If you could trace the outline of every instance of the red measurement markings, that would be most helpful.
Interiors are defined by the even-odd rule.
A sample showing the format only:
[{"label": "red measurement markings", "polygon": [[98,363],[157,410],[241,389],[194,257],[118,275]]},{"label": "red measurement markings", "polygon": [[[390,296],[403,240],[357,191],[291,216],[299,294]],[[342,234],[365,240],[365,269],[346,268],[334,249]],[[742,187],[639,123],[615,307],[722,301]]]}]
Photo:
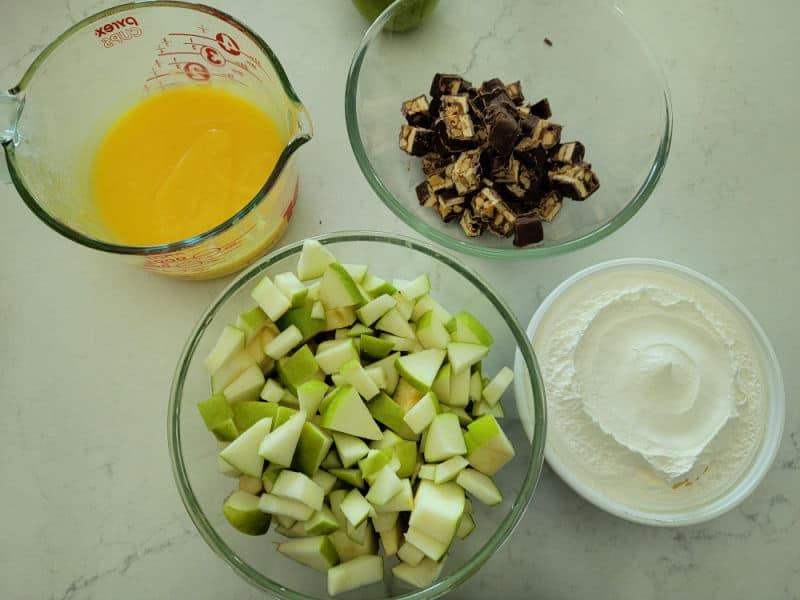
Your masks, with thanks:
[{"label": "red measurement markings", "polygon": [[267,72],[263,67],[260,60],[256,57],[242,51],[237,41],[226,33],[219,33],[214,37],[178,32],[172,32],[168,35],[202,39],[213,42],[223,50],[234,57],[240,55],[250,60],[255,68],[259,68],[266,73]]},{"label": "red measurement markings", "polygon": [[183,69],[184,73],[191,79],[195,81],[208,81],[211,76],[206,66],[202,64],[194,62],[188,62],[184,64]]}]

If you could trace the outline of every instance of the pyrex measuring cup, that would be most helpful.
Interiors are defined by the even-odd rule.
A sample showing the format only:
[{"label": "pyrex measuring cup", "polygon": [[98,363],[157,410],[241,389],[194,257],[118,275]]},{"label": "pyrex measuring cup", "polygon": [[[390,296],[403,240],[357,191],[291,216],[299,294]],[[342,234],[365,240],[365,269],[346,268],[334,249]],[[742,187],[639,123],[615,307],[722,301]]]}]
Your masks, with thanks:
[{"label": "pyrex measuring cup", "polygon": [[[210,7],[174,1],[128,3],[100,12],[71,27],[38,55],[19,83],[6,94],[0,93],[0,141],[4,146],[9,176],[31,210],[51,228],[85,246],[126,256],[150,270],[182,278],[212,278],[236,271],[262,254],[276,242],[288,224],[297,197],[298,181],[292,154],[312,137],[310,117],[292,88],[284,70],[264,40],[230,16]],[[236,214],[204,233],[163,245],[137,247],[115,243],[94,208],[90,190],[90,161],[104,133],[123,112],[146,96],[176,86],[217,86],[242,97],[267,113],[287,144],[274,167],[265,167],[263,187]]]}]

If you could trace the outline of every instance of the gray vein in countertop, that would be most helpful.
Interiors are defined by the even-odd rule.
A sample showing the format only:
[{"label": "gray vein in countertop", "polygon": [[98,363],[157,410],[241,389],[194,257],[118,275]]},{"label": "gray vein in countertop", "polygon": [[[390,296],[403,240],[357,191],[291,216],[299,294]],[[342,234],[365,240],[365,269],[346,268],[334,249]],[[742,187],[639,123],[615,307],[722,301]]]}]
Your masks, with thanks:
[{"label": "gray vein in countertop", "polygon": [[496,29],[501,20],[511,15],[512,7],[510,3],[506,3],[503,10],[495,21],[491,25],[488,32],[482,36],[478,37],[470,50],[470,59],[463,71],[464,74],[469,73],[474,64],[477,59],[479,53],[478,51],[481,45],[486,41],[496,37]]},{"label": "gray vein in countertop", "polygon": [[138,561],[148,556],[162,552],[170,548],[178,541],[191,535],[193,531],[185,530],[180,534],[157,544],[145,547],[125,556],[118,565],[91,576],[87,577],[83,576],[77,578],[70,583],[62,594],[58,596],[51,596],[49,600],[71,600],[75,598],[76,594],[93,586],[100,580],[110,575],[116,574],[123,575]]},{"label": "gray vein in countertop", "polygon": [[800,470],[800,431],[796,431],[791,433],[789,437],[794,451],[793,456],[789,459],[783,459],[778,461],[778,467],[782,469],[795,470]]}]

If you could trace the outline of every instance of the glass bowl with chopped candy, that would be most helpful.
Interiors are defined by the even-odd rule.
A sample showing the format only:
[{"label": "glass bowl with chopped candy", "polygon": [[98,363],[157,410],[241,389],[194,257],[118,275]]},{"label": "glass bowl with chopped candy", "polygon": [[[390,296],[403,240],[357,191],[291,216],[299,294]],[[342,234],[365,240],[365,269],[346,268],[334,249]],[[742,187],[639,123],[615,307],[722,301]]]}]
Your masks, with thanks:
[{"label": "glass bowl with chopped candy", "polygon": [[[343,232],[306,240],[274,252],[239,276],[204,313],[185,346],[174,378],[168,413],[168,438],[174,475],[185,507],[204,540],[231,568],[257,588],[281,598],[438,598],[471,577],[508,538],[530,501],[543,464],[545,413],[543,386],[529,340],[506,304],[475,272],[426,243],[399,236],[368,232]],[[530,438],[519,417],[534,423]],[[516,352],[525,367],[511,371]]]},{"label": "glass bowl with chopped candy", "polygon": [[515,259],[556,255],[591,244],[615,231],[630,219],[651,195],[665,166],[671,141],[672,121],[669,93],[660,67],[640,37],[631,28],[621,11],[610,2],[452,2],[440,5],[417,29],[402,33],[388,31],[382,26],[410,0],[397,0],[371,25],[354,56],[346,85],[346,116],[349,138],[359,166],[380,199],[400,219],[426,237],[453,250],[488,258]]}]

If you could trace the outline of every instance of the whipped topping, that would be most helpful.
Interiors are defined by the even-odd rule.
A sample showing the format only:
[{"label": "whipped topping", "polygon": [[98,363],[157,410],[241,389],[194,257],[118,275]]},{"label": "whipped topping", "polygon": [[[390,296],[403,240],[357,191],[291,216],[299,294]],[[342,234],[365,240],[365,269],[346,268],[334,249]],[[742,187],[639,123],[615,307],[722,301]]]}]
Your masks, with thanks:
[{"label": "whipped topping", "polygon": [[665,269],[647,265],[633,265],[594,273],[579,280],[550,306],[538,326],[534,344],[544,377],[548,406],[548,443],[565,463],[610,495],[643,509],[666,509],[678,491],[697,500],[700,495],[717,495],[741,475],[757,449],[764,430],[766,398],[763,377],[752,338],[743,320],[701,282]]}]

